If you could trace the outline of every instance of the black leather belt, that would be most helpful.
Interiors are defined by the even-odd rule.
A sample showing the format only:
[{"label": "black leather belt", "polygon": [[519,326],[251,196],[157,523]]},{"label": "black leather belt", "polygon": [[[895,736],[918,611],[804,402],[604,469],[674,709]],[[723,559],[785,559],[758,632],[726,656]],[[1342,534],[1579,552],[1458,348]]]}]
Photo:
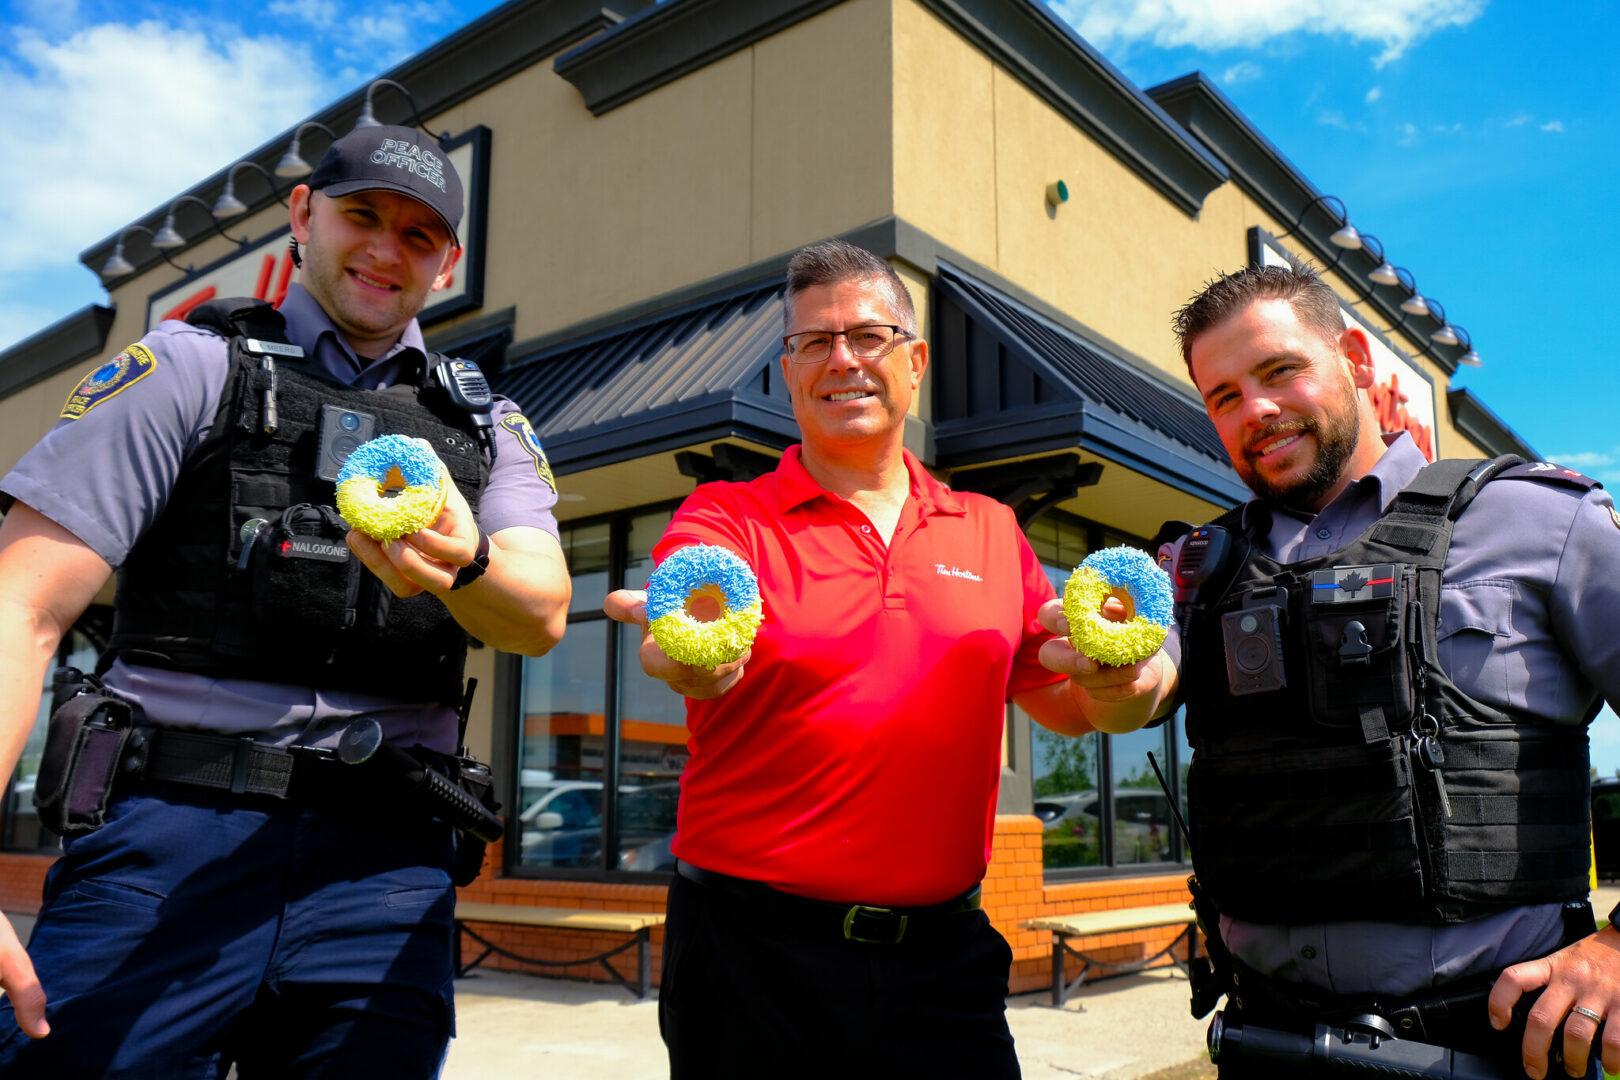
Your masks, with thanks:
[{"label": "black leather belt", "polygon": [[959,896],[939,904],[921,907],[890,907],[857,903],[849,904],[814,899],[781,891],[763,883],[706,870],[680,861],[676,872],[694,883],[744,899],[763,908],[788,915],[813,929],[819,927],[848,941],[870,944],[896,944],[919,937],[947,922],[951,917],[975,911],[981,907],[981,888],[977,884]]}]

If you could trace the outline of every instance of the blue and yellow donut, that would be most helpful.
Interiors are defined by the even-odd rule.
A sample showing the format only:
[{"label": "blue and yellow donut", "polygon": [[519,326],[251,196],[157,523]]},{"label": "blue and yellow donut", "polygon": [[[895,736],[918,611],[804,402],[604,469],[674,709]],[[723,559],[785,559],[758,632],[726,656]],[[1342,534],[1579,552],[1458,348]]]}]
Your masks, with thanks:
[{"label": "blue and yellow donut", "polygon": [[[1119,545],[1088,555],[1064,585],[1063,609],[1070,628],[1070,642],[1076,650],[1101,663],[1116,666],[1130,665],[1151,656],[1164,642],[1173,613],[1173,592],[1169,576],[1147,552]],[[1110,596],[1117,596],[1125,604],[1129,620],[1118,623],[1103,616],[1101,607]]]},{"label": "blue and yellow donut", "polygon": [[388,542],[433,524],[444,507],[448,492],[446,470],[428,442],[418,438],[392,434],[373,438],[352,451],[337,475],[336,501],[339,514],[352,527],[381,542]]},{"label": "blue and yellow donut", "polygon": [[[650,631],[663,653],[680,663],[710,669],[735,660],[751,646],[764,614],[755,576],[747,563],[729,550],[715,545],[699,544],[682,548],[671,554],[655,570],[648,581],[646,610]],[[720,604],[720,618],[705,622],[694,617],[690,610],[692,601],[704,593]]]}]

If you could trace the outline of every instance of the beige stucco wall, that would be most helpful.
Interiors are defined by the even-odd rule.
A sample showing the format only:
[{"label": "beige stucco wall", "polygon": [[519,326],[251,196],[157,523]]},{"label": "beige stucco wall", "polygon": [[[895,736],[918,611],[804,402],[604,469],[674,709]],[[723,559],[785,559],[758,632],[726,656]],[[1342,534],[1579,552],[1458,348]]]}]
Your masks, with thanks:
[{"label": "beige stucco wall", "polygon": [[484,310],[517,306],[517,339],[544,334],[719,275],[889,214],[891,102],[885,0],[854,0],[780,32],[602,115],[593,117],[576,89],[541,61],[433,122],[456,131],[481,123],[492,129],[489,232]]}]

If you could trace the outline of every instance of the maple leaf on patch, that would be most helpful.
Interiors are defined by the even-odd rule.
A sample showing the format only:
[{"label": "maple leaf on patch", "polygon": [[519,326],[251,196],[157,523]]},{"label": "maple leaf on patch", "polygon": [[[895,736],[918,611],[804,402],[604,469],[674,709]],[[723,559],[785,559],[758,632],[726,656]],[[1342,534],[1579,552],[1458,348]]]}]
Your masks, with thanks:
[{"label": "maple leaf on patch", "polygon": [[1369,579],[1361,574],[1360,570],[1353,570],[1339,581],[1340,588],[1352,594],[1358,592],[1367,586]]}]

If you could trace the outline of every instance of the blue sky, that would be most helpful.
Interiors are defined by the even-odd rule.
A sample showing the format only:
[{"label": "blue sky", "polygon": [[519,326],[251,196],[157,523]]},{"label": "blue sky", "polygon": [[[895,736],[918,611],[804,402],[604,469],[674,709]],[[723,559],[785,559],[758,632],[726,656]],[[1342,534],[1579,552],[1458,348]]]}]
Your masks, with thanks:
[{"label": "blue sky", "polygon": [[[1342,198],[1356,227],[1379,236],[1391,257],[1470,334],[1486,365],[1456,377],[1543,454],[1620,487],[1620,432],[1613,421],[1620,382],[1602,330],[1620,284],[1608,246],[1620,233],[1620,83],[1611,52],[1620,35],[1620,4],[1599,0],[1545,4],[1476,0],[1058,0],[1051,6],[1142,88],[1201,69],[1322,192]],[[488,1],[196,0],[5,0],[0,28],[0,101],[6,101],[15,186],[0,215],[0,350],[107,294],[76,254],[320,108],[497,5]],[[1594,761],[1605,775],[1620,769],[1620,726],[1609,716],[1594,728]]]}]

